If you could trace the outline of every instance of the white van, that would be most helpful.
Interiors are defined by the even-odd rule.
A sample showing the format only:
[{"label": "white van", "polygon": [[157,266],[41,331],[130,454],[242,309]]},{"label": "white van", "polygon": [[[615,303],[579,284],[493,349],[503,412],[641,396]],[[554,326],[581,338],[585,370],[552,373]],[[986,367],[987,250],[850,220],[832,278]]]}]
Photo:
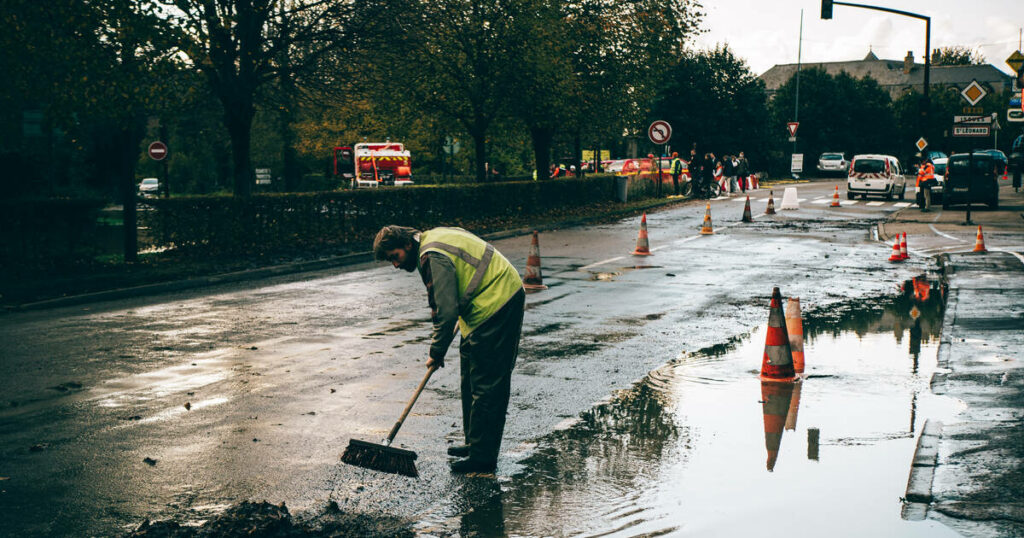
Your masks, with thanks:
[{"label": "white van", "polygon": [[887,155],[866,154],[854,156],[849,167],[847,189],[847,199],[853,199],[857,194],[864,198],[870,195],[877,195],[891,200],[895,195],[904,200],[906,189],[906,181],[903,170],[899,162],[895,157]]}]

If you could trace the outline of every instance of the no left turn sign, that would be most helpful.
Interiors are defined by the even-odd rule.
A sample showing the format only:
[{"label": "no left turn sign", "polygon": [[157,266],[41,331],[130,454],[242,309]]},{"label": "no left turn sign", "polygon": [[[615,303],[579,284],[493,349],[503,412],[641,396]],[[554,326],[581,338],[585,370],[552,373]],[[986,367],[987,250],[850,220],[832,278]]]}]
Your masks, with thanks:
[{"label": "no left turn sign", "polygon": [[671,137],[672,129],[669,123],[663,120],[657,120],[651,124],[648,130],[649,139],[656,144],[666,144]]},{"label": "no left turn sign", "polygon": [[157,161],[160,161],[166,158],[168,151],[167,145],[160,141],[155,141],[150,144],[147,151],[150,158]]}]

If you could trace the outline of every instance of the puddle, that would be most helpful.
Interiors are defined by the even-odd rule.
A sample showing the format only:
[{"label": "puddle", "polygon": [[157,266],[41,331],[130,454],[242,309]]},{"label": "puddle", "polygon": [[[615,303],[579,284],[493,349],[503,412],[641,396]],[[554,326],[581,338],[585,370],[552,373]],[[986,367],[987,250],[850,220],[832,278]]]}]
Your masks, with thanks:
[{"label": "puddle", "polygon": [[527,536],[648,536],[667,535],[716,536],[957,536],[935,521],[912,522],[901,519],[902,503],[917,437],[926,419],[947,420],[957,412],[956,402],[930,394],[929,381],[934,372],[942,314],[941,289],[923,280],[906,284],[898,295],[815,313],[812,305],[805,305],[805,352],[808,378],[796,384],[762,383],[758,376],[765,339],[763,327],[745,338],[692,354],[685,354],[655,371],[632,388],[587,411],[569,427],[542,438],[518,471],[493,494],[475,496],[472,507],[460,507],[465,536],[500,528],[504,534]]}]

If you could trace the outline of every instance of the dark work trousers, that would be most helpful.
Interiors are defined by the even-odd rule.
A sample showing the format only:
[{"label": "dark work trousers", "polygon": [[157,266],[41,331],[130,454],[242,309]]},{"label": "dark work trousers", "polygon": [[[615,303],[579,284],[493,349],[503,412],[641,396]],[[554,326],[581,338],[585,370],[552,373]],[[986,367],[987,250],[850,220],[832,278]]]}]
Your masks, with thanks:
[{"label": "dark work trousers", "polygon": [[482,461],[497,461],[510,395],[511,374],[517,357],[524,313],[525,291],[519,290],[502,308],[460,342],[461,393],[464,431],[466,443],[470,448],[470,459]]},{"label": "dark work trousers", "polygon": [[672,178],[674,187],[674,194],[679,196],[680,192],[679,180],[681,174],[672,174]]}]

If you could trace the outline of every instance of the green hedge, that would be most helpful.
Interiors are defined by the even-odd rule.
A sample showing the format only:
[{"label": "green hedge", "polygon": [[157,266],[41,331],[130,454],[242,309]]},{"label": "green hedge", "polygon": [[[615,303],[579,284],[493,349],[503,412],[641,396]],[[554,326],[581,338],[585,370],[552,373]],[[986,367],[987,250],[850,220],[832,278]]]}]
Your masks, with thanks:
[{"label": "green hedge", "polygon": [[448,185],[422,185],[406,187],[350,190],[314,193],[256,194],[246,200],[227,196],[184,197],[147,200],[153,211],[139,211],[141,225],[149,226],[156,245],[187,251],[192,250],[210,254],[267,252],[334,245],[366,245],[383,224],[401,224],[424,229],[441,225],[467,225],[590,205],[615,200],[615,181],[613,176],[591,176],[583,180],[572,179]]},{"label": "green hedge", "polygon": [[60,273],[89,262],[100,250],[97,241],[97,216],[106,203],[103,199],[16,199],[0,202],[0,276],[6,279],[41,273]]}]

